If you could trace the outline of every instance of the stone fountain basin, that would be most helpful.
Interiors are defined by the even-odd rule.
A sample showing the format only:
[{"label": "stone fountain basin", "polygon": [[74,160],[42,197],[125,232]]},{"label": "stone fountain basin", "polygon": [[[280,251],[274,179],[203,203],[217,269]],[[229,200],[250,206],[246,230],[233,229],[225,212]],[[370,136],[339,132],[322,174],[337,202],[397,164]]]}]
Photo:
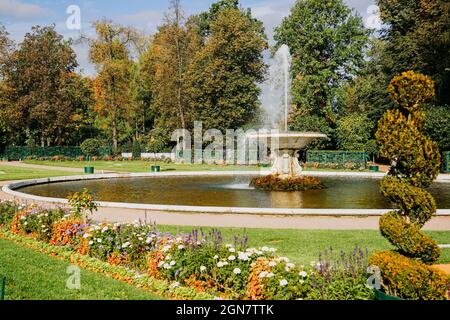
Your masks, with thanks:
[{"label": "stone fountain basin", "polygon": [[261,140],[266,140],[271,149],[276,150],[298,150],[302,149],[306,147],[315,140],[319,138],[327,138],[327,135],[321,133],[315,132],[288,132],[286,133],[261,133],[249,134],[247,137],[250,139],[254,139],[258,138],[262,142]]}]

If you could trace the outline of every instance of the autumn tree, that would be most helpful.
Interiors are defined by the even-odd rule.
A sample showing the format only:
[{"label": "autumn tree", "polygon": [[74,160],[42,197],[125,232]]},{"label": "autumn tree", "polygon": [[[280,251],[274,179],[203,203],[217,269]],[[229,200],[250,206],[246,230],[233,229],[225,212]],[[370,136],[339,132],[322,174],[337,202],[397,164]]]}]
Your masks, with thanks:
[{"label": "autumn tree", "polygon": [[200,39],[195,25],[185,20],[180,4],[179,0],[172,0],[170,3],[170,8],[165,17],[164,23],[158,28],[158,32],[154,35],[150,46],[143,59],[144,76],[148,87],[152,94],[152,108],[155,118],[155,127],[156,131],[161,131],[158,129],[164,129],[168,138],[173,130],[180,128],[191,128],[191,108],[187,99],[187,85],[186,76],[188,67],[200,47]]},{"label": "autumn tree", "polygon": [[132,45],[135,34],[132,30],[105,20],[95,22],[95,28],[97,36],[90,44],[90,59],[95,64],[98,73],[94,84],[95,110],[98,115],[99,125],[110,133],[114,153],[118,152],[119,140],[122,138],[121,133],[126,130],[128,113],[126,112],[130,107],[132,99],[131,85],[133,62],[130,56],[130,46]]},{"label": "autumn tree", "polygon": [[[311,129],[322,125],[318,123],[324,117],[329,125],[333,124],[336,120],[334,109],[336,90],[343,82],[350,81],[358,72],[364,61],[364,53],[368,40],[368,31],[364,28],[361,17],[358,16],[340,0],[323,1],[319,0],[298,0],[293,7],[289,16],[285,18],[275,31],[276,49],[283,44],[289,45],[292,56],[292,71],[293,75],[292,90],[293,101],[296,111],[292,121],[293,128],[297,130]],[[308,118],[309,128],[303,128],[304,118]]]},{"label": "autumn tree", "polygon": [[247,11],[234,8],[223,8],[217,12],[215,17],[210,21],[208,36],[204,40],[204,45],[196,55],[189,69],[188,76],[190,103],[193,109],[194,120],[202,121],[205,129],[212,128],[218,129],[223,131],[229,128],[239,128],[244,126],[252,120],[259,107],[259,98],[260,90],[257,84],[264,80],[265,66],[261,53],[267,48],[267,40],[263,30],[262,23],[250,18]]},{"label": "autumn tree", "polygon": [[34,26],[30,33],[26,34],[24,39],[17,49],[12,52],[7,60],[2,62],[2,74],[3,78],[2,93],[3,103],[7,105],[5,109],[9,125],[23,135],[25,131],[33,133],[42,145],[63,145],[71,135],[70,128],[73,123],[72,119],[75,109],[74,93],[77,89],[75,69],[78,65],[75,54],[71,47],[71,41],[64,40],[62,36],[57,33],[54,26],[46,27]]}]

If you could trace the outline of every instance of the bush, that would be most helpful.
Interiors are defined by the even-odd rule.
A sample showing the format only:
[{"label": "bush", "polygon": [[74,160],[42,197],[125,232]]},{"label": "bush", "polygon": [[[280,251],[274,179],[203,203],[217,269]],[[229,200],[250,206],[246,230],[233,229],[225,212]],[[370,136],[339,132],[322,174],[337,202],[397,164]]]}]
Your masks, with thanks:
[{"label": "bush", "polygon": [[4,200],[0,200],[0,226],[5,226],[10,227],[14,217],[18,211],[22,209],[22,207],[20,207],[15,203],[11,201]]},{"label": "bush", "polygon": [[99,156],[99,155],[101,144],[97,139],[88,139],[84,141],[80,146],[81,151],[87,156],[91,157],[94,156]]},{"label": "bush", "polygon": [[79,219],[83,218],[85,222],[88,220],[89,216],[93,214],[93,212],[97,210],[97,206],[91,193],[86,188],[80,192],[76,192],[68,196],[68,201],[72,208],[72,213],[74,217]]},{"label": "bush", "polygon": [[421,232],[419,227],[414,224],[406,223],[405,218],[396,212],[391,212],[391,213],[383,215],[380,220],[380,228],[382,235],[390,241],[390,243],[397,247],[400,253],[410,258],[419,259],[425,263],[428,264],[434,263],[439,257],[441,252],[437,243],[432,239]]},{"label": "bush", "polygon": [[369,264],[380,267],[382,277],[384,290],[387,294],[405,299],[414,300],[445,300],[447,297],[447,293],[450,283],[450,279],[442,272],[433,267],[424,264],[418,261],[405,257],[400,254],[389,251],[378,253],[370,257]]}]

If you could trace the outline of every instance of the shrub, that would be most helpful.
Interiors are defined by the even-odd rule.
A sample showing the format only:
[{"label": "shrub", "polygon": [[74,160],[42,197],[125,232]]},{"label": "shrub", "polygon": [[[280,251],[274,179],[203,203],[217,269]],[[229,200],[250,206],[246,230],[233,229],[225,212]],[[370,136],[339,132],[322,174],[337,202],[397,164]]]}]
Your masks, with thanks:
[{"label": "shrub", "polygon": [[394,252],[388,251],[378,253],[370,257],[369,263],[379,267],[381,271],[383,280],[383,287],[386,293],[405,299],[414,300],[445,300],[450,282],[449,278],[444,273],[437,269]]},{"label": "shrub", "polygon": [[436,205],[434,199],[426,190],[438,175],[440,167],[440,156],[437,144],[424,135],[425,115],[421,109],[422,105],[431,100],[434,95],[434,81],[424,75],[408,71],[394,78],[391,82],[388,90],[397,107],[387,111],[380,121],[376,135],[380,148],[380,155],[390,160],[392,164],[389,174],[381,181],[381,192],[391,201],[398,205],[399,211],[387,213],[380,220],[380,228],[382,235],[398,248],[398,252],[386,252],[374,255],[371,259],[371,263],[380,267],[386,286],[387,292],[402,297],[412,299],[440,299],[448,287],[441,275],[429,267],[425,263],[431,264],[439,258],[440,250],[435,242],[420,231],[421,227],[436,213]]},{"label": "shrub", "polygon": [[87,156],[91,157],[93,156],[97,156],[99,155],[99,151],[101,146],[100,142],[96,139],[88,139],[84,141],[80,146],[81,151]]},{"label": "shrub", "polygon": [[93,212],[97,210],[97,206],[91,193],[87,189],[83,189],[83,191],[74,193],[69,195],[68,199],[69,203],[72,207],[72,213],[75,218],[83,218],[86,222],[88,218]]},{"label": "shrub", "polygon": [[15,215],[16,215],[17,211],[22,209],[22,207],[19,208],[17,204],[11,201],[4,200],[0,200],[0,226],[3,225],[5,226],[10,227],[11,224]]}]

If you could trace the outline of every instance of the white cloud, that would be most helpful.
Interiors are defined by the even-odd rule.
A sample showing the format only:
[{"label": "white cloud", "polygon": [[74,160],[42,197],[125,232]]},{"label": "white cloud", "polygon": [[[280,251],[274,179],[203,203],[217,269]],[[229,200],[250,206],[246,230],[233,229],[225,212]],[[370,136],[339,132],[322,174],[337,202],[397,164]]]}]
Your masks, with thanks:
[{"label": "white cloud", "polygon": [[113,20],[116,22],[126,25],[130,25],[134,27],[138,28],[146,32],[151,33],[155,32],[157,30],[157,26],[160,25],[164,16],[164,12],[162,11],[146,10],[148,11],[142,11],[134,14],[124,15],[118,17]]},{"label": "white cloud", "polygon": [[34,4],[25,3],[18,0],[0,0],[0,17],[13,18],[11,19],[23,20],[33,18],[46,16],[48,14],[48,10],[38,5]]}]

